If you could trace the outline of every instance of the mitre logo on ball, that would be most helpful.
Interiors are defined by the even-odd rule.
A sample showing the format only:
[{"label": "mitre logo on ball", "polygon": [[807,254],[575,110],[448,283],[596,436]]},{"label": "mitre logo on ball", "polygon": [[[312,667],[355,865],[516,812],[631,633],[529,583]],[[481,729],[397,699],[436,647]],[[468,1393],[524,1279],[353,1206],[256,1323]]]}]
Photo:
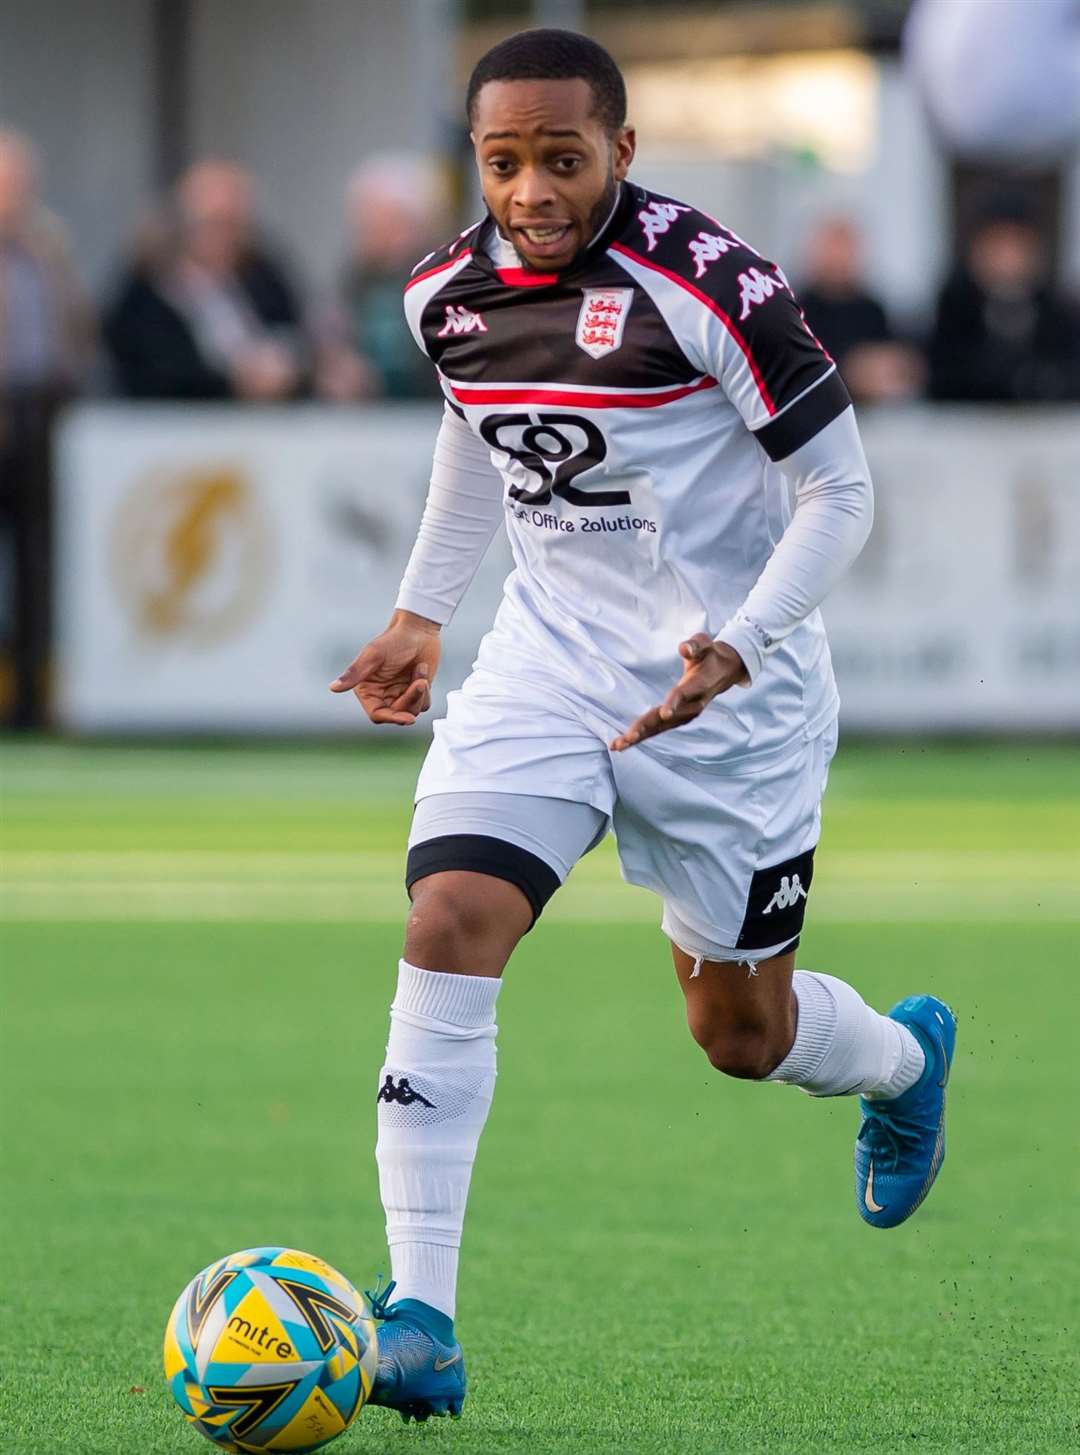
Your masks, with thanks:
[{"label": "mitre logo on ball", "polygon": [[626,321],[633,298],[633,288],[594,288],[582,290],[584,295],[575,336],[577,345],[593,358],[599,358],[618,349],[621,344]]}]

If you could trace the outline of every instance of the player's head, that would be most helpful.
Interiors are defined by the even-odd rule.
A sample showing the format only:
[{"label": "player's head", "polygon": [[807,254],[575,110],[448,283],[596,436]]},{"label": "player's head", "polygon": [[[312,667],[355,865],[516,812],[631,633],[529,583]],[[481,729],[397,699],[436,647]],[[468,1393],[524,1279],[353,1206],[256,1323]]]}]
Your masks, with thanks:
[{"label": "player's head", "polygon": [[467,95],[467,111],[485,200],[500,229],[514,244],[527,265],[539,271],[557,271],[568,266],[604,223],[634,154],[634,132],[626,124],[625,81],[611,56],[593,40],[574,32],[538,28],[513,35],[485,53],[472,72]]}]

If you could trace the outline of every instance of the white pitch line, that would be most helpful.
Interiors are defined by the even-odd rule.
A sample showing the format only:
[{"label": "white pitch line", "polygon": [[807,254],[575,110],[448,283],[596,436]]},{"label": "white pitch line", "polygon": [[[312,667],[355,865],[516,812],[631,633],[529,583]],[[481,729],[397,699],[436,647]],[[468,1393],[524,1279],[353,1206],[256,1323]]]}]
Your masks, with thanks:
[{"label": "white pitch line", "polygon": [[[175,878],[118,883],[117,879],[7,882],[0,891],[0,919],[11,921],[182,921],[394,923],[401,922],[408,904],[398,875],[392,877],[309,880],[179,881]],[[1034,919],[1080,921],[1080,905],[1073,878],[1019,885],[1005,878],[974,884],[892,885],[835,881],[814,886],[810,906],[810,922],[935,921],[975,920],[998,923]],[[571,881],[552,901],[545,918],[559,922],[656,924],[660,915],[656,897],[611,879],[597,884],[583,877]]]}]

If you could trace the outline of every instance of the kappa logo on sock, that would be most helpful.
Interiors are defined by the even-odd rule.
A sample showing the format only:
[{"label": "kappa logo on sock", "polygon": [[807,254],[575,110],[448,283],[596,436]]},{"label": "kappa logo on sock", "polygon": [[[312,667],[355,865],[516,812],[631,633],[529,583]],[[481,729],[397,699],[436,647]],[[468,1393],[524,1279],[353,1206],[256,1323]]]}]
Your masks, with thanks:
[{"label": "kappa logo on sock", "polygon": [[430,1109],[434,1109],[434,1105],[420,1093],[412,1088],[407,1077],[401,1076],[395,1086],[394,1077],[388,1073],[377,1095],[377,1102],[398,1103],[404,1106],[419,1103]]}]

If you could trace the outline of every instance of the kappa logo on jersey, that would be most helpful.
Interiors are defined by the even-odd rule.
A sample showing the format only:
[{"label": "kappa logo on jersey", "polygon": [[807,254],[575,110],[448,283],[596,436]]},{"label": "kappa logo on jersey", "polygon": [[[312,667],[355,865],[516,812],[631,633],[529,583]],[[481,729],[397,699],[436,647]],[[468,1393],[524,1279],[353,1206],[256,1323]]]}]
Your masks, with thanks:
[{"label": "kappa logo on jersey", "polygon": [[578,319],[575,337],[577,345],[594,359],[598,359],[618,349],[622,341],[626,321],[633,299],[633,288],[582,289],[584,297]]},{"label": "kappa logo on jersey", "polygon": [[737,245],[733,240],[717,234],[711,234],[701,231],[695,239],[690,242],[689,250],[695,260],[695,277],[699,279],[703,276],[709,263],[716,261]]},{"label": "kappa logo on jersey", "polygon": [[747,319],[751,309],[769,299],[773,294],[784,290],[786,285],[780,278],[766,275],[755,267],[739,275],[741,309],[740,321]]},{"label": "kappa logo on jersey", "polygon": [[658,201],[654,201],[637,214],[645,232],[647,251],[651,252],[655,249],[657,236],[665,234],[680,214],[692,211],[687,205]]},{"label": "kappa logo on jersey", "polygon": [[438,331],[437,337],[443,338],[448,336],[476,332],[487,332],[487,326],[480,314],[474,312],[462,305],[447,305],[445,310],[446,316],[443,328]]},{"label": "kappa logo on jersey", "polygon": [[807,893],[801,884],[800,877],[797,873],[790,876],[782,876],[780,886],[774,894],[771,900],[762,913],[766,915],[771,913],[774,908],[782,910],[790,908],[797,903],[800,898],[807,899]]}]

